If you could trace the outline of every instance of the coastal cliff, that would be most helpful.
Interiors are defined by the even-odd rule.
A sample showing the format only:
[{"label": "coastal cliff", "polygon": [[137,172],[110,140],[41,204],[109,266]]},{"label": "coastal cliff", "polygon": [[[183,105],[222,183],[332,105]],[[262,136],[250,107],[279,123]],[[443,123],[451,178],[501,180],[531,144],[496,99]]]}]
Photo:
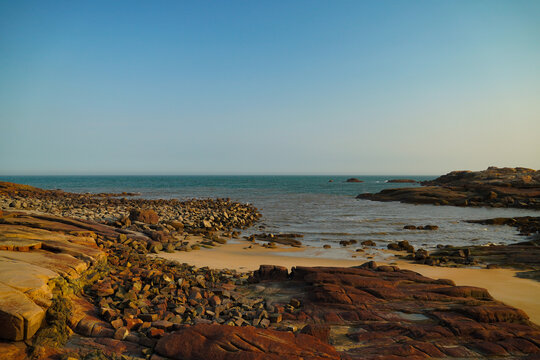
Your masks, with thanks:
[{"label": "coastal cliff", "polygon": [[507,207],[533,209],[540,210],[540,171],[536,170],[518,167],[514,168],[504,168],[491,167],[482,171],[454,171],[433,180],[421,182],[422,186],[418,187],[390,189],[385,189],[378,193],[369,193],[359,194],[356,198],[377,201],[399,201],[404,203],[465,206]]}]

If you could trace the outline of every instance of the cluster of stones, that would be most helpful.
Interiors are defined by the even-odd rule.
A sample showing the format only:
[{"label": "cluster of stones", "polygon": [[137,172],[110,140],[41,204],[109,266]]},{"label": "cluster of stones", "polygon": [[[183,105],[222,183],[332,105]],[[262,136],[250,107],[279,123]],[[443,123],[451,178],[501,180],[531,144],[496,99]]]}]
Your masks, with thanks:
[{"label": "cluster of stones", "polygon": [[248,275],[225,270],[217,271],[206,268],[195,268],[185,264],[181,265],[139,254],[127,245],[110,241],[102,241],[97,241],[109,249],[108,263],[109,273],[86,290],[86,294],[93,298],[102,318],[111,324],[112,329],[104,330],[106,335],[121,340],[125,339],[146,346],[153,345],[155,341],[166,333],[179,329],[186,324],[196,324],[213,323],[234,326],[244,326],[248,325],[266,328],[275,323],[279,323],[282,314],[295,308],[291,306],[277,306],[266,304],[263,298],[248,296],[243,288],[248,282]]},{"label": "cluster of stones", "polygon": [[[139,253],[144,254],[149,252],[158,253],[161,251],[171,252],[176,251],[187,251],[198,250],[202,247],[208,248],[212,248],[226,243],[228,238],[239,238],[240,232],[235,230],[219,231],[212,227],[209,222],[204,221],[208,226],[201,228],[192,228],[186,229],[185,224],[177,220],[164,222],[161,222],[158,215],[152,210],[146,210],[132,209],[129,215],[119,219],[110,225],[121,228],[124,233],[119,235],[118,242],[128,245]],[[135,236],[132,235],[142,233],[147,237]]]},{"label": "cluster of stones", "polygon": [[[187,232],[203,229],[226,231],[234,229],[244,229],[250,226],[262,216],[255,207],[249,204],[238,203],[227,199],[194,199],[182,201],[175,199],[166,200],[160,199],[155,200],[135,198],[128,199],[124,197],[120,198],[113,196],[119,194],[80,194],[65,192],[57,190],[45,190],[23,185],[4,182],[0,182],[0,208],[23,209],[29,209],[60,216],[73,217],[103,223],[108,223],[127,228],[134,224],[135,231],[140,223],[168,223],[175,222],[180,223]],[[141,217],[132,215],[134,210],[155,212],[155,216],[143,216],[143,220],[138,224],[127,223],[126,219]]]},{"label": "cluster of stones", "polygon": [[379,201],[399,201],[407,203],[464,206],[512,207],[519,208],[540,209],[540,170],[536,170],[518,167],[514,168],[505,168],[490,167],[485,171],[454,171],[433,180],[421,182],[422,187],[408,188],[386,189],[376,194],[367,193],[358,195],[357,198]]},{"label": "cluster of stones", "polygon": [[[27,292],[16,299],[0,296],[0,314],[4,327],[0,333],[2,339],[29,341],[42,324],[56,298],[52,296],[50,280],[65,278],[77,288],[82,289],[82,296],[72,298],[74,312],[66,322],[77,335],[66,344],[66,349],[79,349],[84,353],[88,347],[103,347],[105,351],[131,352],[149,358],[156,343],[163,336],[190,326],[195,327],[210,324],[223,327],[223,334],[228,328],[249,327],[248,334],[258,334],[259,342],[267,336],[261,329],[298,330],[280,325],[283,315],[297,312],[302,304],[293,298],[285,302],[268,302],[249,288],[254,280],[246,274],[225,270],[213,270],[182,265],[146,255],[148,245],[152,240],[141,234],[86,221],[33,213],[9,211],[0,215],[0,238],[7,237],[16,243],[25,243],[25,237],[39,238],[42,246],[25,249],[19,246],[9,250],[1,250],[0,283],[8,282],[1,292],[10,296],[18,288]],[[0,352],[7,353],[14,359],[24,359],[25,347],[0,342]],[[48,338],[59,331],[46,328],[45,336],[39,331],[34,339]],[[27,285],[36,282],[35,291]],[[55,309],[56,313],[68,310]],[[33,305],[30,312],[27,303]],[[312,339],[306,343],[317,342]]]},{"label": "cluster of stones", "polygon": [[442,246],[436,251],[430,254],[430,258],[441,263],[448,264],[466,264],[464,265],[483,263],[488,268],[508,267],[527,271],[518,272],[519,276],[540,280],[540,266],[539,262],[540,256],[540,217],[517,217],[515,218],[500,218],[481,220],[471,220],[467,222],[494,225],[507,225],[515,227],[520,231],[520,235],[529,237],[527,240],[516,243],[505,245],[499,245],[493,244],[489,246],[466,246],[458,247]]},{"label": "cluster of stones", "polygon": [[[343,247],[348,247],[346,246],[354,245],[358,243],[358,241],[354,239],[349,239],[351,240],[343,240],[339,241],[339,245]],[[360,243],[363,247],[373,247],[377,245],[373,240],[365,240]],[[329,248],[332,246],[328,245],[324,245],[323,248]],[[358,249],[355,251],[360,251],[363,249]]]},{"label": "cluster of stones", "polygon": [[415,249],[406,239],[398,242],[387,244],[387,249],[395,251],[403,251],[409,254],[403,257],[404,259],[411,260],[417,263],[434,266],[453,265],[457,264],[468,265],[475,265],[479,262],[472,256],[470,251],[466,249],[455,248],[450,245],[438,245],[437,247],[441,252],[444,251],[448,256],[434,256],[424,249]]},{"label": "cluster of stones", "polygon": [[[415,250],[413,246],[406,240],[388,244],[387,249],[395,251],[404,251],[408,253],[404,258],[422,264],[440,266],[449,266],[476,265],[483,264],[488,268],[508,267],[523,270],[529,270],[529,273],[519,273],[525,277],[540,278],[540,268],[538,260],[540,256],[540,217],[498,218],[479,220],[468,220],[466,222],[491,225],[509,225],[517,228],[522,236],[529,236],[529,239],[518,243],[503,245],[492,244],[488,246],[480,246],[476,245],[455,247],[450,245],[437,245],[437,249],[430,253],[423,249]],[[418,227],[406,225],[405,229],[418,229]]]}]

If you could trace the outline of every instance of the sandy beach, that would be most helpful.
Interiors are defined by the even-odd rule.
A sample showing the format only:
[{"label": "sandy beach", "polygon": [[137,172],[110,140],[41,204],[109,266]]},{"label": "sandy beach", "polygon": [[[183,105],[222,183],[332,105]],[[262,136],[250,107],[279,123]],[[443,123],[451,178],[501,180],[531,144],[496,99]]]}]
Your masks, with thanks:
[{"label": "sandy beach", "polygon": [[393,260],[385,250],[380,256],[369,259],[364,255],[359,255],[353,259],[333,259],[321,257],[311,257],[305,256],[305,250],[300,248],[283,248],[269,249],[256,245],[251,248],[246,248],[253,244],[246,242],[225,245],[211,249],[204,248],[199,251],[166,253],[160,253],[159,256],[167,259],[200,267],[207,267],[219,269],[233,269],[239,271],[250,271],[258,269],[260,264],[267,264],[284,266],[290,269],[295,266],[336,266],[343,267],[356,266],[373,259],[380,264],[393,264],[405,269],[413,270],[427,277],[451,279],[458,285],[476,286],[486,288],[495,299],[525,311],[533,323],[540,324],[540,283],[536,281],[517,277],[515,271],[507,269],[485,269],[463,268],[437,267],[410,263],[399,259]]}]

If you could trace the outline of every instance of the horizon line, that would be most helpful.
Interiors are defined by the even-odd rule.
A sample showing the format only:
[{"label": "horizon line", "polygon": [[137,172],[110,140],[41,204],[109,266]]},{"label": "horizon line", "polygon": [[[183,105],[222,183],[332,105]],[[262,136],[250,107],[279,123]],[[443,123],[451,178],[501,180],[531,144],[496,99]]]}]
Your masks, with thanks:
[{"label": "horizon line", "polygon": [[406,174],[404,173],[400,174],[396,173],[364,173],[366,174],[354,173],[64,173],[50,174],[44,173],[45,174],[34,173],[32,174],[0,174],[0,178],[5,177],[44,177],[65,176],[69,177],[84,176],[146,176],[440,176],[440,174],[419,174],[421,173],[414,174],[410,173]]}]

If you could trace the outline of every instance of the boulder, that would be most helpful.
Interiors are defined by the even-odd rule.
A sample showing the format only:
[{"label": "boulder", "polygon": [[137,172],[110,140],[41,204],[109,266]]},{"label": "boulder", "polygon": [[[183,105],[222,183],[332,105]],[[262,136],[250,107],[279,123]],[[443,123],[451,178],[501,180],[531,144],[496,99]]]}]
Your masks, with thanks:
[{"label": "boulder", "polygon": [[376,246],[376,243],[374,241],[370,240],[364,240],[366,241],[362,241],[361,244],[363,246]]},{"label": "boulder", "polygon": [[129,218],[133,221],[137,221],[142,222],[149,224],[157,224],[159,221],[159,217],[155,211],[150,209],[131,209],[130,212]]},{"label": "boulder", "polygon": [[279,281],[288,279],[288,270],[285,266],[269,265],[260,265],[259,269],[253,272],[253,277],[255,281]]}]

